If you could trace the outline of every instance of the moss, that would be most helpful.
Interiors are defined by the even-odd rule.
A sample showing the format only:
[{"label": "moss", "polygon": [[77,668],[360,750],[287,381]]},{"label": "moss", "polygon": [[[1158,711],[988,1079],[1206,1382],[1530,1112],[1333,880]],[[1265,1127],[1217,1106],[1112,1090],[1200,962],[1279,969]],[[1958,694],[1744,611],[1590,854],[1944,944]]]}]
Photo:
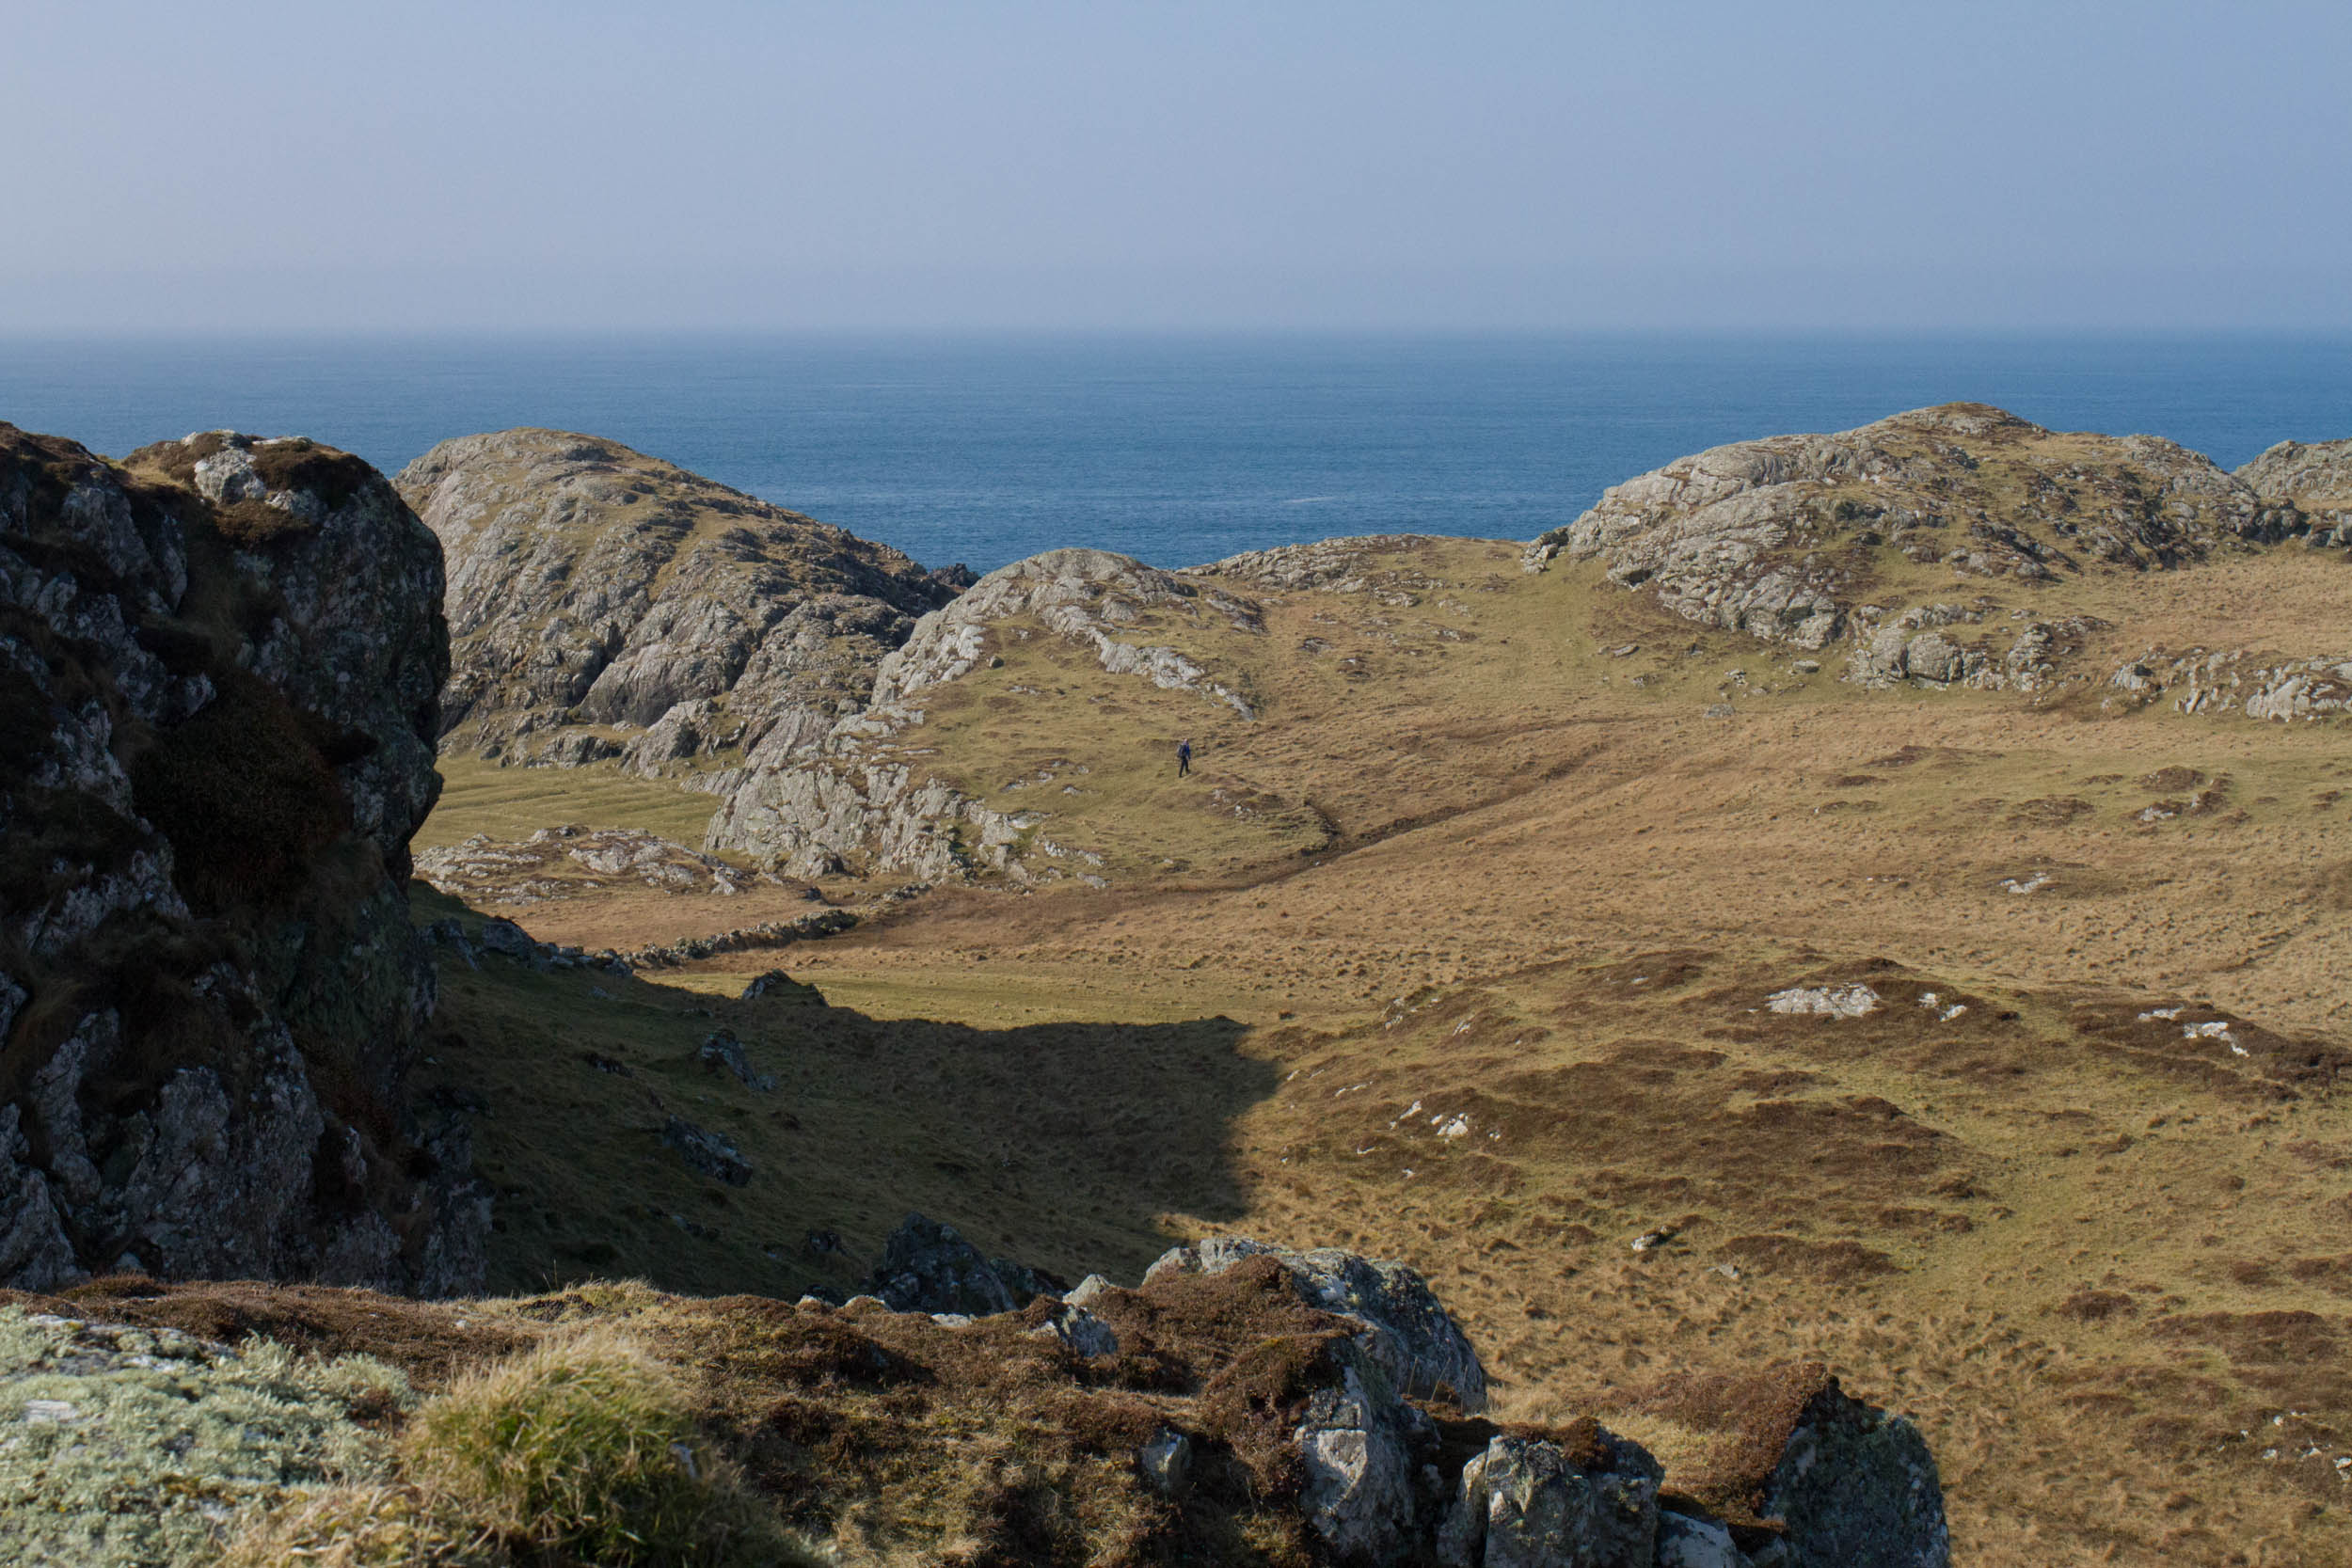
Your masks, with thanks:
[{"label": "moss", "polygon": [[0,1310],[0,1423],[12,1436],[0,1449],[0,1560],[75,1562],[98,1568],[195,1560],[208,1553],[220,1515],[278,1503],[298,1489],[385,1474],[389,1458],[361,1418],[382,1418],[409,1402],[407,1385],[392,1369],[362,1357],[308,1362],[267,1341],[249,1341],[233,1355],[185,1336],[41,1319],[13,1307]]}]

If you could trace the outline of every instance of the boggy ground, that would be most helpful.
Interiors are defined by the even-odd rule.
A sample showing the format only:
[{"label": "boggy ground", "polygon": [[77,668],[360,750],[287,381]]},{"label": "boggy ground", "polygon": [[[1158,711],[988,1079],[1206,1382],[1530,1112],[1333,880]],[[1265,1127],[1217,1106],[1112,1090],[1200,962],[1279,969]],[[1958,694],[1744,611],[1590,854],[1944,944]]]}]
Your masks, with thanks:
[{"label": "boggy ground", "polygon": [[[484,1096],[476,1136],[502,1196],[502,1267],[515,1284],[630,1272],[691,1289],[786,1289],[854,1270],[806,1251],[806,1230],[834,1228],[856,1259],[910,1207],[955,1220],[988,1248],[1057,1270],[1135,1267],[1168,1238],[1219,1228],[1397,1256],[1422,1268],[1482,1345],[1506,1417],[1583,1413],[1650,1372],[1812,1354],[1920,1419],[1944,1465],[1959,1561],[2337,1563],[2352,1554],[2352,1380],[2344,1375],[2352,1314],[2352,1123],[2338,1082],[2348,1006],[2335,956],[2352,892],[2342,731],[2118,703],[2105,675],[2151,646],[2352,651],[2340,561],[2289,546],[2167,575],[2095,571],[2042,588],[1928,583],[1921,594],[2108,621],[2050,692],[1862,691],[1780,651],[1693,626],[1573,570],[1519,577],[1513,546],[1444,541],[1394,564],[1442,583],[1402,608],[1361,594],[1266,594],[1266,634],[1216,649],[1262,711],[1254,723],[1100,669],[1051,638],[1003,639],[1003,658],[933,699],[923,735],[936,768],[984,798],[1062,803],[1047,832],[1104,855],[1108,888],[938,888],[826,942],[717,958],[649,980],[444,970],[450,1090]],[[790,913],[796,890],[719,900],[631,890],[524,911],[540,939],[623,948]],[[739,1191],[663,1164],[647,1089],[726,1121],[765,1173]],[[689,1066],[715,1024],[731,1023],[782,1084],[770,1109]],[[787,1025],[727,997],[776,961],[837,1007]],[[1773,1013],[1780,991],[1859,985],[1878,999],[1861,1017]],[[623,1114],[644,1150],[608,1190],[579,1187]],[[576,806],[599,777],[547,775],[546,822],[596,819]],[[632,1180],[687,1222],[607,1220]],[[642,1053],[634,1080],[576,1063],[580,1051]],[[1189,732],[1201,759],[1179,785],[1165,749]],[[569,1256],[543,1213],[616,1255]],[[1677,1433],[1626,1425],[1672,1462]]]}]

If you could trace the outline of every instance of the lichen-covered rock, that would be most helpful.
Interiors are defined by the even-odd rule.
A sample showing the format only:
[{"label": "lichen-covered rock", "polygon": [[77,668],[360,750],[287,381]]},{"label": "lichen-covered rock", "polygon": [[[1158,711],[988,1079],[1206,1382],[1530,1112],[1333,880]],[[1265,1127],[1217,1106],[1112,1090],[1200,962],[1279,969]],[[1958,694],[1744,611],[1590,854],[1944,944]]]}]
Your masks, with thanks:
[{"label": "lichen-covered rock", "polygon": [[821,736],[840,715],[866,705],[877,664],[904,640],[917,617],[952,599],[964,576],[928,573],[906,556],[598,437],[521,428],[445,441],[409,465],[394,483],[447,548],[453,660],[442,714],[453,746],[506,760],[574,765],[616,756],[645,773],[723,752]]},{"label": "lichen-covered rock", "polygon": [[1454,1509],[1440,1527],[1440,1559],[1454,1568],[1653,1568],[1661,1528],[1658,1497],[1663,1469],[1646,1450],[1587,1421],[1554,1439],[1498,1434],[1462,1471]]},{"label": "lichen-covered rock", "polygon": [[20,1070],[0,1120],[0,1196],[11,1216],[0,1242],[0,1283],[55,1285],[135,1256],[158,1275],[299,1276],[437,1292],[478,1286],[488,1203],[467,1170],[463,1135],[420,1124],[405,1099],[406,1077],[435,1000],[435,974],[407,916],[408,839],[436,799],[437,696],[447,668],[439,547],[382,478],[358,459],[307,442],[211,433],[149,447],[114,465],[68,441],[0,427],[0,1003]]},{"label": "lichen-covered rock", "polygon": [[1290,1250],[1241,1237],[1217,1237],[1172,1249],[1151,1265],[1144,1284],[1184,1273],[1220,1274],[1253,1257],[1270,1257],[1281,1264],[1303,1300],[1316,1308],[1363,1323],[1362,1347],[1401,1392],[1415,1399],[1450,1397],[1468,1413],[1484,1410],[1486,1397],[1484,1369],[1467,1338],[1416,1271],[1400,1263],[1372,1260],[1341,1249]]},{"label": "lichen-covered rock", "polygon": [[[1875,574],[1873,551],[1884,546],[1910,560],[1975,576],[2033,583],[2095,562],[2134,568],[2187,564],[2234,542],[2271,542],[2307,531],[2310,520],[2290,502],[2271,500],[2198,454],[2155,437],[2058,435],[1983,404],[1957,404],[1905,413],[1837,435],[1777,436],[1712,449],[1616,485],[1570,526],[1542,534],[1524,553],[1526,570],[1540,571],[1557,556],[1599,562],[1613,584],[1645,592],[1684,619],[1814,650],[1845,636]],[[1968,672],[1937,639],[1923,648],[1916,673],[1934,681],[1960,681]],[[1892,648],[1872,653],[1881,668],[1890,667]]]},{"label": "lichen-covered rock", "polygon": [[414,1402],[406,1379],[392,1367],[362,1357],[305,1358],[261,1339],[233,1350],[167,1328],[139,1328],[29,1312],[13,1305],[0,1309],[0,1562],[102,1568],[210,1562],[217,1553],[223,1520],[334,1482],[365,1481],[391,1473],[389,1447],[361,1416],[375,1421]]}]

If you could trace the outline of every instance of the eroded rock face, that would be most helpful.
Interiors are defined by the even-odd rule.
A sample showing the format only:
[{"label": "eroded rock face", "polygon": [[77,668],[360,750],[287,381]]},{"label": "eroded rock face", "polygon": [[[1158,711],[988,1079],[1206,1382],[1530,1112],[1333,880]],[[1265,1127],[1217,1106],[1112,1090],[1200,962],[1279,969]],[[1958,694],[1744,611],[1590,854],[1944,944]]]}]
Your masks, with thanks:
[{"label": "eroded rock face", "polygon": [[1302,1300],[1318,1309],[1358,1321],[1366,1328],[1361,1342],[1368,1355],[1401,1392],[1412,1398],[1452,1397],[1469,1413],[1486,1408],[1486,1373],[1472,1346],[1419,1274],[1404,1264],[1374,1260],[1338,1248],[1292,1251],[1241,1237],[1220,1237],[1169,1250],[1146,1272],[1145,1283],[1184,1273],[1221,1274],[1250,1258],[1271,1257],[1287,1271]]},{"label": "eroded rock face", "polygon": [[921,618],[899,649],[879,662],[868,705],[818,733],[778,730],[753,751],[746,766],[712,780],[723,802],[711,820],[707,847],[753,853],[788,875],[814,879],[850,870],[951,880],[980,870],[1009,872],[1025,879],[1061,874],[1055,863],[1086,864],[1088,855],[1027,837],[1042,819],[1034,813],[994,811],[928,774],[902,753],[922,718],[923,692],[963,676],[990,656],[991,641],[1009,621],[1034,618],[1050,633],[1090,647],[1104,669],[1190,693],[1253,718],[1250,703],[1187,656],[1129,629],[1148,612],[1198,622],[1212,615],[1246,631],[1259,629],[1256,605],[1111,552],[1062,548],[1013,563],[983,578],[950,606]]},{"label": "eroded rock face", "polygon": [[407,466],[394,482],[448,551],[453,664],[442,712],[453,745],[504,760],[574,765],[616,757],[641,772],[771,743],[787,752],[869,702],[876,668],[924,614],[951,600],[969,573],[929,573],[899,552],[742,494],[606,439],[521,428],[446,441]]},{"label": "eroded rock face", "polygon": [[[2234,541],[2270,542],[2309,531],[2310,520],[2292,503],[2269,499],[2198,454],[2155,437],[2056,435],[1986,405],[1960,404],[1915,411],[1836,435],[1779,436],[1711,449],[1615,486],[1571,526],[1541,535],[1525,552],[1525,568],[1538,572],[1558,556],[1601,562],[1611,582],[1646,592],[1683,618],[1810,650],[1844,637],[1871,579],[1871,551],[1888,546],[1909,559],[1987,578],[2038,581],[2093,561],[2129,567],[2169,567],[2197,561]],[[1921,668],[1954,669],[1965,679],[1967,666],[1923,657]]]},{"label": "eroded rock face", "polygon": [[479,1287],[487,1214],[460,1127],[420,1127],[405,1102],[405,1078],[436,995],[433,972],[407,917],[408,839],[438,793],[432,751],[447,657],[439,547],[380,475],[358,459],[311,443],[213,433],[150,447],[113,466],[69,441],[0,427],[0,1034],[24,1070],[0,1116],[0,1283],[42,1290],[119,1265],[168,1276],[305,1277],[440,1293]]}]

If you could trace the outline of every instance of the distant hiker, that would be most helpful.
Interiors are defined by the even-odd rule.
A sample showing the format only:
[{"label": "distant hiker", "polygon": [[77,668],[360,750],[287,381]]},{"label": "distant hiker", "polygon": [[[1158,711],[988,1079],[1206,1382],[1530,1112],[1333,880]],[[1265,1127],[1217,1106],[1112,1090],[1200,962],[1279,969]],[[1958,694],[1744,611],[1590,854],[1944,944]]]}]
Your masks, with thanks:
[{"label": "distant hiker", "polygon": [[1177,752],[1179,777],[1186,776],[1189,772],[1192,751],[1191,743],[1188,737],[1180,742]]}]

